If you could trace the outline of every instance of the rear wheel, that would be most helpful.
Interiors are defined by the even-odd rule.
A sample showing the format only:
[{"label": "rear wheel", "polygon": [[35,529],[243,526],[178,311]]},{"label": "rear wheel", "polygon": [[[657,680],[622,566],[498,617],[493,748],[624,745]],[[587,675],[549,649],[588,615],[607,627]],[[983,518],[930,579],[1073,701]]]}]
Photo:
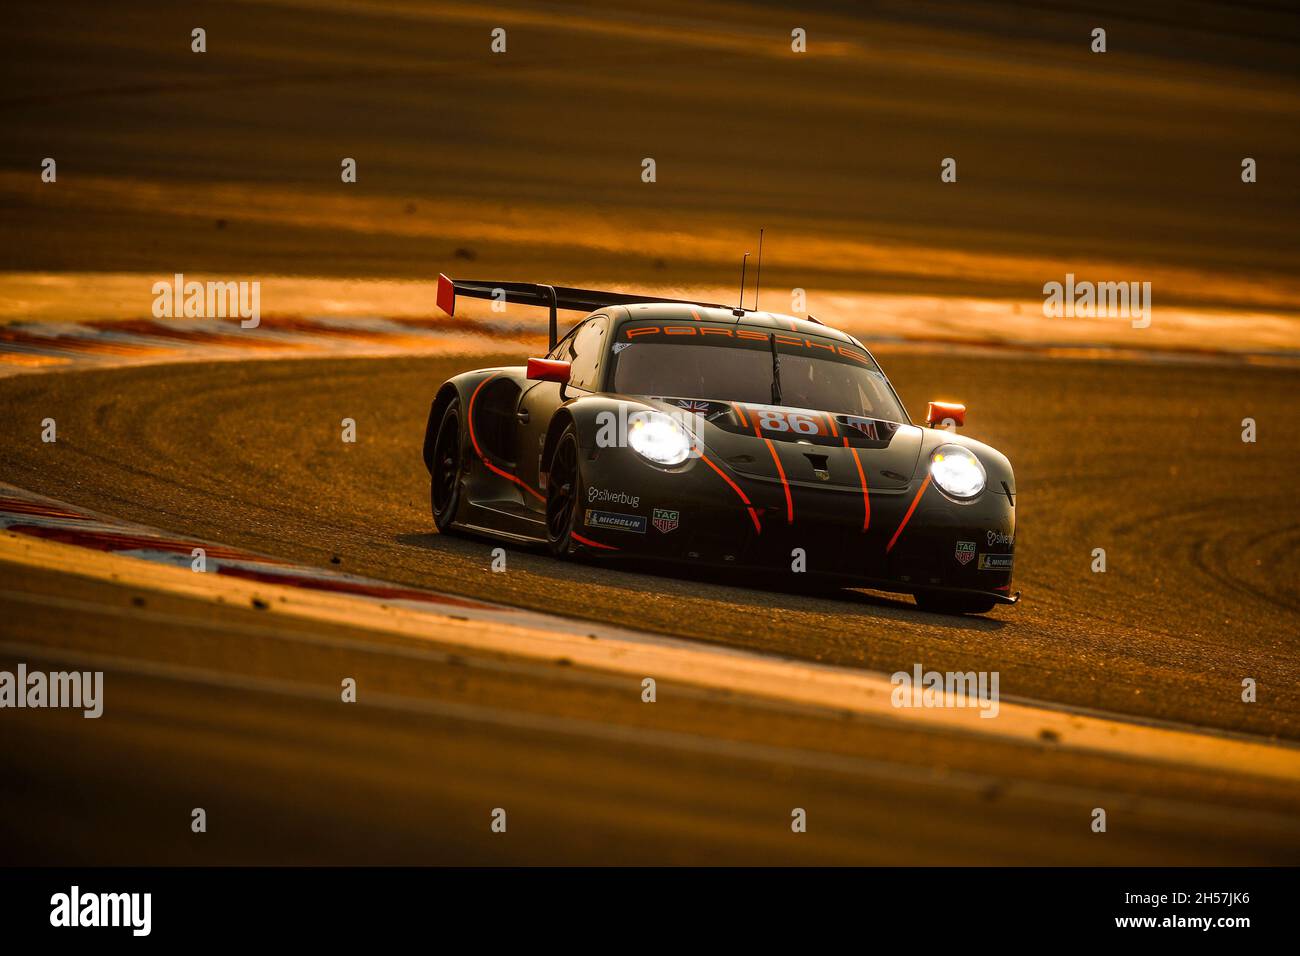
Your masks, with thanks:
[{"label": "rear wheel", "polygon": [[564,556],[571,550],[572,537],[581,491],[581,481],[579,448],[575,430],[571,424],[561,436],[552,459],[548,480],[548,493],[546,513],[548,547],[554,556]]},{"label": "rear wheel", "polygon": [[432,461],[430,498],[433,517],[439,532],[445,533],[450,529],[458,510],[461,496],[460,478],[464,461],[461,433],[460,399],[454,399],[447,407],[441,420],[435,441]]},{"label": "rear wheel", "polygon": [[933,613],[954,614],[978,614],[990,612],[998,604],[995,600],[975,595],[952,594],[937,592],[919,592],[914,596],[919,609]]}]

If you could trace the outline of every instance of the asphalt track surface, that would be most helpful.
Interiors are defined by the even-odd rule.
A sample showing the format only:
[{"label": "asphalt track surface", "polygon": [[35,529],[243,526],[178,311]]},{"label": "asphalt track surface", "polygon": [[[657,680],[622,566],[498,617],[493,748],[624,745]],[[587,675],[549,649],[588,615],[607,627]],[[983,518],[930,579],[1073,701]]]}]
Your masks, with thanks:
[{"label": "asphalt track surface", "polygon": [[[792,574],[701,581],[697,569],[680,576],[597,568],[510,547],[507,574],[490,574],[491,541],[436,535],[428,510],[428,480],[419,453],[429,401],[440,382],[455,370],[519,361],[518,355],[447,360],[225,363],[25,377],[0,383],[5,481],[134,522],[324,566],[336,555],[342,570],[596,620],[817,661],[893,672],[918,662],[945,670],[1000,670],[1003,694],[1226,730],[1300,739],[1300,655],[1294,616],[1299,610],[1300,534],[1287,407],[1297,383],[1296,371],[1050,361],[901,354],[881,358],[914,416],[928,398],[951,395],[955,381],[970,410],[966,433],[1006,452],[1017,471],[1017,587],[1025,602],[978,618],[921,614],[909,599],[854,591],[813,594]],[[1261,684],[1261,704],[1242,706],[1240,681],[1250,676]],[[48,416],[58,421],[58,443],[41,443],[38,422]],[[1242,443],[1241,419],[1255,417],[1261,441]],[[357,443],[341,442],[341,419],[357,422]],[[1106,549],[1107,572],[1092,572],[1095,548]]]},{"label": "asphalt track surface", "polygon": [[[89,737],[79,716],[9,712],[23,745],[7,749],[6,817],[30,821],[7,841],[17,860],[291,862],[1296,862],[1300,857],[1294,785],[1056,750],[918,731],[685,689],[648,709],[627,681],[557,663],[547,666],[434,653],[415,663],[371,634],[345,665],[405,704],[354,716],[329,703],[341,663],[253,609],[192,608],[182,600],[7,566],[0,634],[29,660],[107,653],[164,670],[122,665],[131,690]],[[608,569],[509,547],[507,573],[490,573],[491,542],[434,533],[419,450],[427,402],[449,372],[509,358],[248,362],[19,376],[0,382],[3,480],[102,513],[303,562],[542,610],[584,619],[855,668],[999,671],[1003,696],[1292,742],[1300,735],[1300,662],[1295,628],[1298,530],[1285,410],[1297,373],[1281,369],[1112,363],[899,353],[880,357],[913,412],[955,380],[970,408],[968,433],[1005,450],[1018,470],[1017,606],[962,619],[924,614],[905,598],[745,577],[741,580]],[[232,826],[200,848],[159,821],[211,803]],[[1122,805],[1134,815],[1100,840],[1086,828],[1090,808]],[[510,844],[487,843],[487,807],[512,807]],[[807,842],[788,844],[790,807],[817,806]],[[1261,441],[1242,443],[1240,420],[1255,416]],[[58,420],[58,443],[39,442],[39,421]],[[357,420],[357,444],[340,441],[341,418]],[[1259,702],[1240,701],[1244,677],[1259,682]],[[1096,547],[1107,549],[1107,572],[1090,570]]]}]

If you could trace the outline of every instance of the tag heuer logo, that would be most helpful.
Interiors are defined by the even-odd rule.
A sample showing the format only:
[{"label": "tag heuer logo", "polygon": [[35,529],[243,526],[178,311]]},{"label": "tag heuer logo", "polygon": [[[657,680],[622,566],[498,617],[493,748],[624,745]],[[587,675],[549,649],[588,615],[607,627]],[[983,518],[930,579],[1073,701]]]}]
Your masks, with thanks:
[{"label": "tag heuer logo", "polygon": [[976,551],[976,542],[958,541],[956,544],[955,556],[958,562],[963,565],[968,564],[975,557]]},{"label": "tag heuer logo", "polygon": [[678,511],[659,509],[654,509],[653,514],[653,524],[659,532],[666,533],[670,532],[678,528],[680,515]]}]

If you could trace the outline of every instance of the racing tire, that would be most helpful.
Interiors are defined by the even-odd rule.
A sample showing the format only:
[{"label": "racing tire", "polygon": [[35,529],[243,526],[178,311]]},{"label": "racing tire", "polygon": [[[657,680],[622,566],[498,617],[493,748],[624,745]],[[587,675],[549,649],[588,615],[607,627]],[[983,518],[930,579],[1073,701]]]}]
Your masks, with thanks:
[{"label": "racing tire", "polygon": [[551,460],[547,489],[546,523],[548,548],[553,556],[560,557],[568,556],[573,547],[573,534],[583,487],[580,452],[575,427],[570,423],[561,436]]},{"label": "racing tire", "polygon": [[432,457],[430,497],[431,510],[436,527],[440,533],[450,532],[459,509],[461,496],[461,477],[465,463],[465,455],[461,424],[460,403],[458,397],[449,403],[439,424]]}]

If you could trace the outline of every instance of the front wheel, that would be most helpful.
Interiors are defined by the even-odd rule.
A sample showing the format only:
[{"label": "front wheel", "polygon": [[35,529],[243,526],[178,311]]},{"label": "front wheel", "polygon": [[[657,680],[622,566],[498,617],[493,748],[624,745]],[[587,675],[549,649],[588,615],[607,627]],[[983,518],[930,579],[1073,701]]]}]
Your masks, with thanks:
[{"label": "front wheel", "polygon": [[921,610],[934,613],[949,614],[978,614],[990,612],[998,604],[995,600],[975,595],[952,594],[939,592],[917,592],[915,596],[916,603]]},{"label": "front wheel", "polygon": [[548,493],[546,510],[548,547],[552,554],[558,557],[566,556],[572,548],[572,536],[578,510],[578,503],[581,493],[581,480],[579,448],[576,433],[573,426],[569,425],[560,438],[553,456],[548,478]]},{"label": "front wheel", "polygon": [[438,428],[432,459],[430,500],[432,514],[438,531],[443,534],[450,530],[459,508],[461,493],[460,479],[464,461],[461,433],[460,399],[453,399],[446,408]]}]

